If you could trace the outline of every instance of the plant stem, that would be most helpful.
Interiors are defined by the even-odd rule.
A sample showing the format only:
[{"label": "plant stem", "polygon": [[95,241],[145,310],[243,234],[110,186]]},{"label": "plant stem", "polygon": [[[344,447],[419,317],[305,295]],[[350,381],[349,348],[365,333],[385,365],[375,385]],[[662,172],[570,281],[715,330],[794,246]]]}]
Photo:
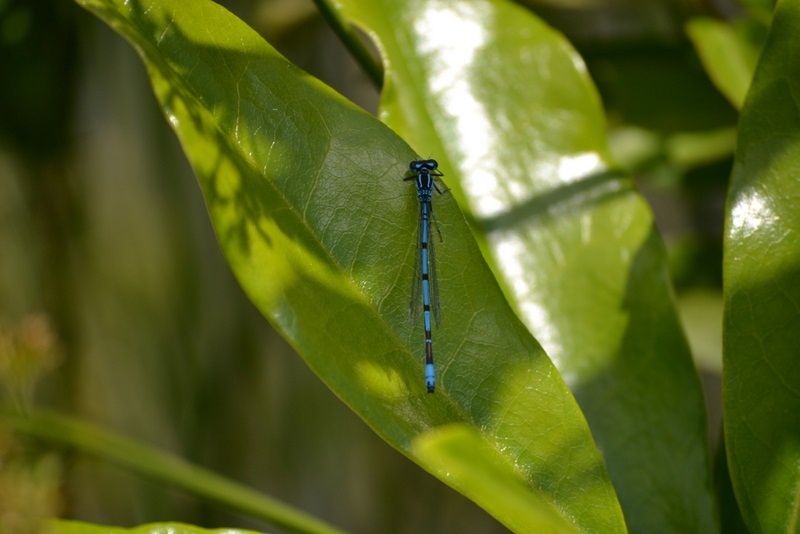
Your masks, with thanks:
[{"label": "plant stem", "polygon": [[36,410],[23,415],[16,415],[0,410],[0,420],[17,432],[56,442],[102,458],[149,478],[169,483],[195,495],[239,512],[297,532],[318,533],[342,533],[338,529],[284,503],[188,462],[181,458],[116,434],[86,422],[49,412]]}]

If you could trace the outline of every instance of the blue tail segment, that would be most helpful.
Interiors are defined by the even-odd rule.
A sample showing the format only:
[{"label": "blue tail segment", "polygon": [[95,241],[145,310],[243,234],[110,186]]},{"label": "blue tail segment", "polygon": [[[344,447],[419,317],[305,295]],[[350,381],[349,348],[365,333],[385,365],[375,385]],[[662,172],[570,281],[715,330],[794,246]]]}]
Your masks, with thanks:
[{"label": "blue tail segment", "polygon": [[415,317],[418,309],[420,289],[422,294],[424,336],[426,361],[425,366],[426,385],[428,393],[433,393],[435,389],[435,369],[433,360],[431,314],[438,327],[439,321],[439,308],[433,239],[431,241],[431,228],[433,220],[432,204],[433,192],[443,193],[433,180],[444,175],[438,171],[438,163],[434,160],[418,160],[410,162],[409,169],[412,174],[404,179],[415,181],[417,195],[420,205],[419,242],[417,270],[418,274],[415,278],[412,291],[411,316]]}]

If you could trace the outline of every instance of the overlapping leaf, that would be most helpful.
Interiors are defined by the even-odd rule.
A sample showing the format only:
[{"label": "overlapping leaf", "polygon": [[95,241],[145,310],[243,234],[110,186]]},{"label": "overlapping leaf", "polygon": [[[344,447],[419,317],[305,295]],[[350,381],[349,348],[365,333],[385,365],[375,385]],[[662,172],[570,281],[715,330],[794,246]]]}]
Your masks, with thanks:
[{"label": "overlapping leaf", "polygon": [[[504,523],[521,530],[518,505],[525,503],[538,524],[553,532],[587,531],[614,532],[625,530],[620,510],[583,416],[555,368],[507,305],[452,198],[437,198],[436,212],[445,241],[439,248],[438,269],[443,307],[442,327],[434,334],[440,386],[435,395],[426,394],[422,372],[422,337],[419,326],[408,322],[408,298],[413,269],[417,207],[408,183],[401,180],[408,162],[417,156],[390,130],[287,62],[251,30],[217,5],[201,0],[146,3],[117,0],[82,0],[84,4],[122,33],[140,52],[165,115],[177,133],[199,179],[218,238],[232,268],[251,299],[294,346],[318,375],[386,440],[455,487],[467,493]],[[519,496],[512,500],[480,490],[477,480],[454,468],[470,457],[489,479],[516,481],[507,490]],[[469,431],[449,438],[447,451],[432,450],[427,436],[437,427],[454,424]]]},{"label": "overlapping leaf", "polygon": [[702,394],[686,343],[676,316],[667,275],[665,254],[646,203],[634,189],[629,177],[616,173],[606,151],[605,126],[599,99],[579,57],[563,37],[514,3],[495,1],[403,1],[361,2],[346,0],[338,2],[343,16],[376,38],[387,58],[382,117],[422,154],[437,157],[462,205],[467,206],[488,259],[519,314],[569,382],[594,431],[621,500],[629,527],[636,532],[711,532],[715,527]]}]

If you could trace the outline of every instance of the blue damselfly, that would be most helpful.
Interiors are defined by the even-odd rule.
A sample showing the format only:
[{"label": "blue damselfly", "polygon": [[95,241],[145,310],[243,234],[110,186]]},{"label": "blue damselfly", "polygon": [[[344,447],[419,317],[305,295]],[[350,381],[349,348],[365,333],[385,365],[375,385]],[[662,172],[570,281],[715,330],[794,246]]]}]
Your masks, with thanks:
[{"label": "blue damselfly", "polygon": [[[444,175],[438,170],[438,164],[434,159],[412,161],[409,166],[410,175],[404,180],[414,180],[420,206],[419,229],[419,243],[416,266],[417,273],[413,282],[410,312],[412,319],[416,317],[419,311],[420,289],[422,294],[425,353],[426,358],[425,369],[426,384],[428,393],[435,392],[435,371],[433,359],[431,325],[431,314],[438,327],[440,320],[440,312],[433,240],[431,238],[431,227],[436,224],[433,218],[432,205],[433,191],[442,194],[434,179]],[[436,225],[436,230],[441,241],[441,233]]]}]

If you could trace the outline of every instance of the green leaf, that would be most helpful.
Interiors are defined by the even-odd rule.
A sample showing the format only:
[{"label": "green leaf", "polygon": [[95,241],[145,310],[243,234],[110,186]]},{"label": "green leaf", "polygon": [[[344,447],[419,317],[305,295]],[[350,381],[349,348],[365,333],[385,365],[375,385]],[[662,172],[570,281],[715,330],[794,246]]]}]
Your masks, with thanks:
[{"label": "green leaf", "polygon": [[704,17],[696,17],[687,24],[687,32],[709,76],[717,87],[737,109],[741,109],[766,35],[767,28],[754,20],[743,19],[732,24]]},{"label": "green leaf", "polygon": [[[200,0],[167,0],[145,5],[131,0],[82,0],[82,4],[100,16],[135,45],[146,65],[158,100],[181,141],[200,182],[219,241],[231,267],[251,299],[306,360],[309,366],[386,441],[422,464],[413,444],[440,426],[459,423],[473,429],[503,462],[501,477],[512,473],[534,513],[543,508],[562,518],[569,531],[620,532],[624,525],[616,498],[583,416],[554,366],[508,306],[451,195],[436,199],[436,214],[444,240],[437,249],[443,323],[433,336],[440,381],[435,395],[425,393],[421,324],[408,320],[408,305],[417,245],[418,205],[412,185],[401,180],[415,153],[387,127],[289,63],[245,25],[216,4]],[[439,477],[456,488],[469,484],[445,460],[423,463]],[[496,496],[479,494],[477,502],[491,511],[502,510]],[[497,511],[499,521],[516,525],[517,520]]]},{"label": "green leaf", "polygon": [[414,450],[422,465],[433,472],[445,466],[454,486],[461,492],[475,501],[485,503],[488,511],[497,517],[505,517],[505,524],[514,532],[572,532],[576,530],[567,521],[539,498],[534,490],[522,482],[513,468],[490,442],[475,429],[468,426],[454,423],[420,436],[414,443]]},{"label": "green leaf", "polygon": [[740,0],[741,4],[748,9],[751,14],[760,15],[768,19],[774,9],[776,4],[776,0]]},{"label": "green leaf", "polygon": [[469,211],[485,255],[520,316],[551,356],[578,398],[602,452],[624,510],[627,524],[633,532],[712,532],[716,527],[702,393],[672,298],[663,245],[653,225],[652,213],[629,179],[616,171],[607,154],[604,119],[599,99],[579,57],[562,37],[518,5],[507,2],[363,2],[340,0],[343,15],[379,39],[386,58],[382,115],[388,124],[406,137],[420,154],[437,157],[460,204]]},{"label": "green leaf", "polygon": [[164,482],[200,497],[228,508],[294,531],[324,534],[339,534],[340,531],[284,503],[266,496],[177,457],[79,420],[43,411],[33,411],[21,416],[0,412],[0,421],[18,433],[45,439],[89,453],[153,479]]},{"label": "green leaf", "polygon": [[797,29],[800,25],[800,3],[787,1],[778,4],[769,36],[742,111],[737,150],[728,199],[724,259],[725,303],[723,371],[723,404],[726,442],[731,480],[746,523],[752,533],[796,533],[800,527],[800,362],[797,351],[800,346],[800,166],[800,56],[797,52]]},{"label": "green leaf", "polygon": [[185,524],[172,522],[166,523],[151,523],[132,528],[111,527],[91,524],[85,522],[61,520],[48,522],[46,534],[258,534],[254,531],[239,529],[207,529]]}]

